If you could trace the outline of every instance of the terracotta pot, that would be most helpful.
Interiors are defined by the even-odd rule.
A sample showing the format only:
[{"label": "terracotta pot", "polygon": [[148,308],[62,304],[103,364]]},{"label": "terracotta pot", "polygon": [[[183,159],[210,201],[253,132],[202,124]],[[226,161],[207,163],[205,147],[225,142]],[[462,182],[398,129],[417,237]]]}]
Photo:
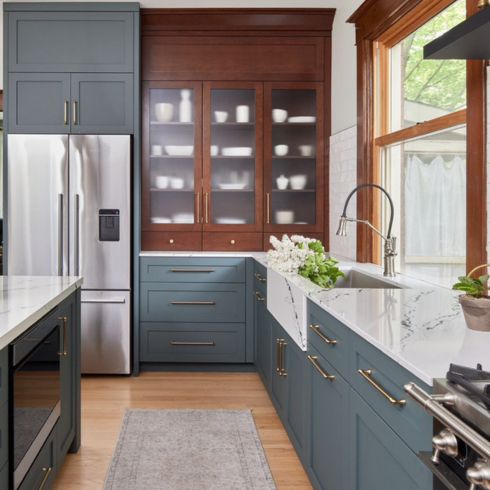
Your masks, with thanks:
[{"label": "terracotta pot", "polygon": [[490,298],[477,298],[467,295],[460,295],[459,300],[462,307],[466,322],[469,329],[480,331],[490,331]]}]

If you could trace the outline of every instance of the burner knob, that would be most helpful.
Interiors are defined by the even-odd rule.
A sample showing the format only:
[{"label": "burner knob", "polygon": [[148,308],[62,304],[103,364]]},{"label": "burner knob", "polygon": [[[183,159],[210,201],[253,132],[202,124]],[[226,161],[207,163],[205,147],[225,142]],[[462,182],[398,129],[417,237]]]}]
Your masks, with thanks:
[{"label": "burner knob", "polygon": [[434,450],[434,453],[432,457],[432,461],[435,465],[440,463],[440,452],[447,454],[448,456],[455,457],[458,455],[458,443],[456,438],[452,431],[448,429],[444,429],[437,435],[433,437],[432,442]]},{"label": "burner knob", "polygon": [[470,490],[476,490],[476,488],[480,488],[484,490],[490,490],[490,462],[481,461],[477,461],[474,466],[469,468],[466,473],[467,478],[471,485]]}]

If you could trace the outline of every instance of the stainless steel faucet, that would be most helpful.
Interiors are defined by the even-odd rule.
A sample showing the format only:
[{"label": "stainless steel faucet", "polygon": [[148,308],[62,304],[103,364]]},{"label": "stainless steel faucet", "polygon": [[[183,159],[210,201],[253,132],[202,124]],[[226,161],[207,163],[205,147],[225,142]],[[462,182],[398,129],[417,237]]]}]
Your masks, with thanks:
[{"label": "stainless steel faucet", "polygon": [[[383,259],[384,265],[384,276],[391,277],[395,277],[396,275],[395,269],[396,245],[396,238],[391,235],[394,217],[394,207],[392,198],[384,188],[376,184],[368,183],[357,186],[348,196],[345,203],[342,214],[340,218],[339,225],[336,235],[341,236],[347,236],[347,223],[352,222],[361,223],[366,225],[384,240],[384,255]],[[367,187],[372,188],[376,188],[383,192],[389,201],[390,209],[390,215],[388,231],[386,236],[383,234],[367,220],[358,219],[347,217],[347,208],[350,200],[355,193],[360,190]]]}]

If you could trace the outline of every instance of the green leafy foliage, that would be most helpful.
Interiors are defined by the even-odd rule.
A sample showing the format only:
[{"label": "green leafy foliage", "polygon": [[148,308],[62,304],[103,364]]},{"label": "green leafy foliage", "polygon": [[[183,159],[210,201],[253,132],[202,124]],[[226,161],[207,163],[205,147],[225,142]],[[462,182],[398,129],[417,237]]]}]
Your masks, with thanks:
[{"label": "green leafy foliage", "polygon": [[458,277],[458,282],[453,285],[453,289],[458,290],[464,292],[468,295],[477,298],[487,297],[487,283],[489,279],[490,275],[483,275],[476,279],[466,276],[462,276]]},{"label": "green leafy foliage", "polygon": [[[320,240],[316,240],[307,244],[307,246],[313,253],[307,259],[305,263],[298,271],[299,275],[308,279],[323,288],[330,288],[334,286],[339,277],[343,277],[344,273],[339,269],[337,260],[332,257],[326,257],[325,250]],[[300,248],[304,248],[305,244],[299,244]]]}]

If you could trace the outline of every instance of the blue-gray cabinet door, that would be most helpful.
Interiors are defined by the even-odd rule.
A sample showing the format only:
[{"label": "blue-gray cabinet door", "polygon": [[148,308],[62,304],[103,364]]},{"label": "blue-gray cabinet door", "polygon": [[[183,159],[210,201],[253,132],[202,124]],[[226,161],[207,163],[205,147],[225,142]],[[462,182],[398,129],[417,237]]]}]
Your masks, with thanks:
[{"label": "blue-gray cabinet door", "polygon": [[22,74],[9,74],[8,96],[8,126],[11,133],[65,134],[70,132],[69,108],[70,98],[70,75],[62,73],[45,74],[41,73],[24,73]]},{"label": "blue-gray cabinet door", "polygon": [[[307,421],[308,425],[307,466],[310,479],[315,489],[324,489],[348,490],[348,452],[347,435],[349,431],[348,418],[350,388],[348,384],[336,370],[315,349],[309,348],[308,357],[309,364],[307,378],[308,392],[309,396]],[[331,375],[336,377],[328,379]]]},{"label": "blue-gray cabinet door", "polygon": [[286,426],[291,439],[301,460],[305,463],[306,459],[307,435],[308,408],[309,402],[309,387],[306,381],[309,368],[305,352],[303,351],[290,339],[285,347],[286,355],[287,395],[288,398],[287,405]]},{"label": "blue-gray cabinet door", "polygon": [[391,489],[404,490],[431,490],[433,486],[432,475],[428,469],[412,451],[355,391],[351,389],[351,398],[349,414],[350,435],[348,460],[352,466],[349,472],[351,479],[349,489],[356,490]]},{"label": "blue-gray cabinet door", "polygon": [[85,134],[89,133],[106,134],[129,134],[133,132],[133,74],[114,74],[74,73],[71,76],[71,132]]},{"label": "blue-gray cabinet door", "polygon": [[264,296],[258,290],[259,296],[255,295],[255,323],[257,367],[266,388],[270,391],[271,387],[272,365],[272,339],[271,324]]},{"label": "blue-gray cabinet door", "polygon": [[272,331],[272,366],[271,393],[272,399],[276,407],[278,413],[282,420],[286,420],[288,395],[287,396],[288,384],[288,380],[286,366],[287,366],[288,346],[288,338],[285,332],[279,323],[269,314]]},{"label": "blue-gray cabinet door", "polygon": [[[48,11],[44,12],[25,11],[21,12],[8,12],[8,39],[7,43],[8,67],[9,72],[131,72],[135,69],[133,65],[134,51],[134,14],[130,12]],[[90,10],[89,4],[85,9]]]}]

